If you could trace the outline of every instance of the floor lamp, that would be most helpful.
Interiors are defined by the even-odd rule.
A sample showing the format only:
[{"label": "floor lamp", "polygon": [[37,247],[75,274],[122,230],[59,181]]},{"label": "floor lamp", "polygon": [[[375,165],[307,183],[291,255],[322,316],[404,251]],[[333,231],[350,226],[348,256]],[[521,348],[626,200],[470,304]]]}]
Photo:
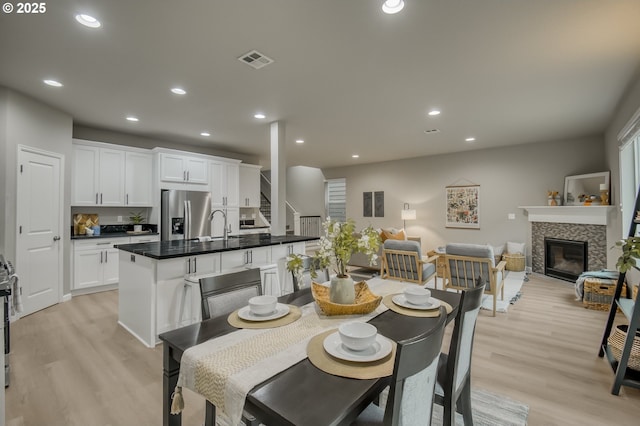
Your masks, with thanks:
[{"label": "floor lamp", "polygon": [[414,209],[410,209],[408,203],[404,203],[403,209],[401,212],[401,217],[403,221],[403,228],[406,229],[406,220],[415,220],[416,218],[416,210]]}]

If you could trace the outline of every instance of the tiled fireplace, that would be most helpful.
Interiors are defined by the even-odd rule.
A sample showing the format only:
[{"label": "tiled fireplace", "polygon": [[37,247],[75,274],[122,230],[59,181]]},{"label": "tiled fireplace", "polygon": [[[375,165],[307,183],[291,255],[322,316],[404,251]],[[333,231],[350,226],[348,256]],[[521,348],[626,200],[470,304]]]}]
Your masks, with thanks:
[{"label": "tiled fireplace", "polygon": [[[538,273],[556,277],[570,281],[574,281],[582,270],[598,270],[606,268],[607,260],[607,226],[608,212],[612,210],[611,206],[590,207],[559,207],[526,207],[531,225],[531,235],[532,271]],[[580,252],[584,253],[584,258],[580,257]],[[549,247],[549,242],[556,243]]]}]

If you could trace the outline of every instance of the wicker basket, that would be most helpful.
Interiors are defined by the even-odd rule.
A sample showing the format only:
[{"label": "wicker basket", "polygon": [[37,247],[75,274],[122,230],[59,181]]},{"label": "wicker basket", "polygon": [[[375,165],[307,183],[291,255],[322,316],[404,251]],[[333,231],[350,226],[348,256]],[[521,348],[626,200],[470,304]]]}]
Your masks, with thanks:
[{"label": "wicker basket", "polygon": [[[583,304],[585,308],[594,310],[607,311],[610,309],[613,296],[616,288],[617,280],[593,278],[586,278],[584,282],[583,297]],[[622,297],[626,296],[626,285],[623,284],[621,295]]]},{"label": "wicker basket", "polygon": [[503,260],[506,261],[506,270],[513,271],[524,271],[525,267],[525,255],[518,253],[516,254],[504,254],[502,257]]},{"label": "wicker basket", "polygon": [[354,284],[356,297],[354,304],[342,304],[334,303],[329,300],[329,287],[313,282],[312,283],[312,292],[315,300],[323,312],[327,315],[342,315],[365,314],[369,313],[376,309],[382,300],[382,297],[374,294],[373,295],[365,281]]},{"label": "wicker basket", "polygon": [[[608,338],[607,342],[612,354],[617,361],[620,361],[621,356],[627,334],[628,325],[618,325]],[[635,370],[640,370],[640,331],[636,331],[636,334],[631,349],[628,362],[628,367]]]}]

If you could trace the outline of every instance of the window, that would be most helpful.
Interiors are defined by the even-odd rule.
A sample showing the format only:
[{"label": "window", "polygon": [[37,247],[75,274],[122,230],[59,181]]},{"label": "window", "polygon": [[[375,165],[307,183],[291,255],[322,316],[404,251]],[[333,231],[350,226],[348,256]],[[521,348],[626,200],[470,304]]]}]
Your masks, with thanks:
[{"label": "window", "polygon": [[620,164],[620,200],[622,207],[622,237],[627,238],[632,221],[636,213],[634,210],[635,206],[635,201],[640,185],[640,109],[634,116],[630,122],[621,132],[618,137],[621,142],[619,162]]},{"label": "window", "polygon": [[326,210],[327,216],[334,220],[343,222],[346,221],[346,178],[340,178],[338,179],[331,179],[326,181],[325,191],[326,205]]}]

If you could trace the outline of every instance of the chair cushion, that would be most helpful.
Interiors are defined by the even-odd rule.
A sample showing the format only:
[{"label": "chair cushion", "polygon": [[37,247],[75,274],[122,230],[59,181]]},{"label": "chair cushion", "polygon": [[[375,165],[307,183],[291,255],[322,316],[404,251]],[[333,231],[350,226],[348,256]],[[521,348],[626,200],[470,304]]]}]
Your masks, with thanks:
[{"label": "chair cushion", "polygon": [[384,241],[383,245],[384,249],[396,250],[407,251],[413,251],[418,253],[418,257],[422,257],[420,244],[416,241],[408,240],[399,240],[389,239]]},{"label": "chair cushion", "polygon": [[470,244],[462,243],[451,243],[446,245],[446,254],[450,254],[454,255],[463,256],[485,258],[490,258],[493,266],[495,266],[495,259],[493,247],[489,245]]}]

